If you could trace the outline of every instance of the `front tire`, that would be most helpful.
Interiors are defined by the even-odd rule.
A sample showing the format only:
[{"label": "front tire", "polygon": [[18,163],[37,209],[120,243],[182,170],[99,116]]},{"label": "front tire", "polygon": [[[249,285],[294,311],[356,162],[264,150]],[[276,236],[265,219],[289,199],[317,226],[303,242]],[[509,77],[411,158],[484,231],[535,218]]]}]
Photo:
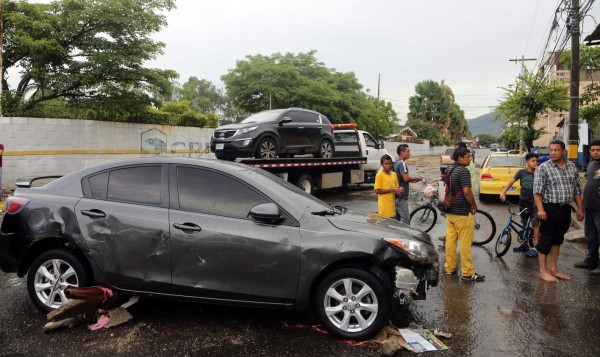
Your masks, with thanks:
[{"label": "front tire", "polygon": [[410,226],[421,230],[425,232],[429,232],[434,226],[437,220],[437,214],[436,210],[431,207],[427,205],[423,205],[414,210],[410,213],[409,224]]},{"label": "front tire", "polygon": [[511,241],[512,238],[509,230],[505,229],[498,238],[496,242],[495,249],[495,251],[498,257],[501,257],[506,254],[506,253],[510,247]]},{"label": "front tire", "polygon": [[335,149],[333,143],[329,140],[324,140],[320,143],[319,147],[319,151],[318,149],[317,156],[320,158],[332,158],[334,154]]},{"label": "front tire", "polygon": [[388,291],[376,276],[369,272],[358,268],[343,268],[328,274],[318,287],[315,298],[316,313],[320,321],[329,332],[336,336],[346,339],[364,340],[376,335],[389,317],[390,296]]},{"label": "front tire", "polygon": [[65,304],[69,301],[64,292],[65,288],[69,286],[87,286],[89,277],[81,258],[66,249],[53,249],[42,254],[35,259],[29,269],[27,280],[27,287],[30,297],[35,305],[43,311],[48,312],[52,311]]},{"label": "front tire", "polygon": [[496,225],[494,220],[490,214],[484,211],[479,210],[475,213],[475,217],[474,238],[473,245],[480,246],[488,243],[494,239],[496,231]]},{"label": "front tire", "polygon": [[261,140],[257,146],[255,154],[255,158],[260,159],[275,159],[279,153],[279,149],[277,143],[273,138],[268,137]]}]

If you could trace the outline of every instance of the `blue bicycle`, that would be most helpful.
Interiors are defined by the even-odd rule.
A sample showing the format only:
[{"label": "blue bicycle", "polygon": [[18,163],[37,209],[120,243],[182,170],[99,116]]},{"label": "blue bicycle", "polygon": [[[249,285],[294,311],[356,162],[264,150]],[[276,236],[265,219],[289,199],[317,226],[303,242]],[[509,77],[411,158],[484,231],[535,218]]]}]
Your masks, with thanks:
[{"label": "blue bicycle", "polygon": [[531,215],[524,224],[517,223],[514,219],[514,215],[520,215],[529,211],[529,208],[525,208],[519,212],[515,212],[514,206],[516,206],[507,200],[509,214],[510,214],[505,227],[501,232],[495,244],[495,251],[497,256],[500,257],[506,254],[510,247],[512,239],[511,231],[517,235],[517,239],[519,243],[530,242],[530,247],[532,244],[533,232],[533,228],[531,225]]}]

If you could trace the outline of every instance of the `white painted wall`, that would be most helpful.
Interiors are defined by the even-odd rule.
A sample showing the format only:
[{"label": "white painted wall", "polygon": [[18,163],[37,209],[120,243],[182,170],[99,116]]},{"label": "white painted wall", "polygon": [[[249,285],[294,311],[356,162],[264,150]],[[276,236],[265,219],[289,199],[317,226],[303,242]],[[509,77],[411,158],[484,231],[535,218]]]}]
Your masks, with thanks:
[{"label": "white painted wall", "polygon": [[[4,144],[5,150],[3,158],[3,187],[14,188],[14,183],[18,178],[27,176],[62,175],[87,167],[102,163],[129,158],[161,155],[187,157],[215,157],[207,149],[214,129],[100,121],[63,119],[0,117],[0,143]],[[164,133],[164,144],[161,150],[142,151],[142,133],[152,130]],[[149,146],[146,141],[145,148]]]},{"label": "white painted wall", "polygon": [[[62,175],[87,167],[112,161],[129,158],[155,156],[201,157],[214,158],[209,149],[213,129],[188,127],[85,120],[11,117],[0,117],[0,141],[5,147],[5,153],[3,157],[3,188],[12,189],[17,178],[29,176]],[[424,144],[410,144],[412,157],[438,155],[445,151],[446,147],[431,147],[426,139]],[[385,148],[394,155],[399,142],[385,142]],[[153,141],[148,139],[148,134],[159,134]],[[155,149],[159,143],[162,150]]]}]

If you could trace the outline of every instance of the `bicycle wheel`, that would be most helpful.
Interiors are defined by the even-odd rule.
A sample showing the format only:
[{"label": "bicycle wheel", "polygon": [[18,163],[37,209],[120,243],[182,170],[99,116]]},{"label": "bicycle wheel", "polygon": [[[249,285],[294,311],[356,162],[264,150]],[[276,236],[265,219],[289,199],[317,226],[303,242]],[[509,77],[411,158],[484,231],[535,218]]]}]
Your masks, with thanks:
[{"label": "bicycle wheel", "polygon": [[430,206],[424,205],[413,210],[410,214],[409,222],[410,226],[421,230],[425,232],[429,232],[435,224],[437,220],[437,211]]},{"label": "bicycle wheel", "polygon": [[474,238],[473,245],[480,246],[488,243],[495,237],[496,229],[495,221],[490,214],[484,211],[478,210],[475,214],[475,221]]},{"label": "bicycle wheel", "polygon": [[498,238],[495,245],[495,251],[498,257],[504,256],[510,247],[511,241],[511,234],[509,230],[510,229],[504,229]]}]

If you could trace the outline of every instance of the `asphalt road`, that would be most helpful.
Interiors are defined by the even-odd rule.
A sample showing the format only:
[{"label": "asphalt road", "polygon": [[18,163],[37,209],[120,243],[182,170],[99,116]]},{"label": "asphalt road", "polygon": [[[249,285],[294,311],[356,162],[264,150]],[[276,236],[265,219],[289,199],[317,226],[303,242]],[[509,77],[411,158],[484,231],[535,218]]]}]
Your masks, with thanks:
[{"label": "asphalt road", "polygon": [[[130,308],[133,320],[123,326],[91,332],[83,326],[43,333],[45,315],[37,310],[28,299],[24,280],[12,274],[0,273],[0,356],[90,356],[113,355],[177,356],[379,356],[379,347],[362,347],[350,345],[310,328],[315,321],[303,314],[288,311],[235,308],[145,299]],[[582,246],[566,242],[562,248],[559,263],[561,269],[573,277],[573,281],[550,284],[538,279],[536,260],[510,251],[502,258],[495,257],[492,241],[486,247],[473,247],[473,259],[478,273],[486,275],[486,281],[481,283],[462,282],[454,276],[443,276],[439,285],[429,290],[427,300],[414,302],[407,320],[453,334],[452,338],[444,341],[451,348],[447,351],[429,353],[436,356],[494,356],[499,355],[522,356],[599,356],[600,348],[596,337],[600,335],[600,278],[589,277],[587,271],[574,268],[573,264],[583,258]],[[376,199],[371,186],[366,185],[343,190],[317,193],[324,201],[370,212],[376,211]],[[434,178],[439,177],[434,159],[415,159],[410,165],[412,172]],[[480,208],[492,212],[499,230],[507,218],[506,207],[498,202],[480,203]],[[444,220],[442,217],[430,233],[444,262],[443,243],[436,239],[444,234]],[[410,202],[411,210],[422,203],[418,191],[423,188],[415,184]],[[485,152],[478,153],[477,161],[482,160]],[[401,350],[396,356],[413,354]],[[290,328],[285,325],[299,325],[304,328]]]}]

